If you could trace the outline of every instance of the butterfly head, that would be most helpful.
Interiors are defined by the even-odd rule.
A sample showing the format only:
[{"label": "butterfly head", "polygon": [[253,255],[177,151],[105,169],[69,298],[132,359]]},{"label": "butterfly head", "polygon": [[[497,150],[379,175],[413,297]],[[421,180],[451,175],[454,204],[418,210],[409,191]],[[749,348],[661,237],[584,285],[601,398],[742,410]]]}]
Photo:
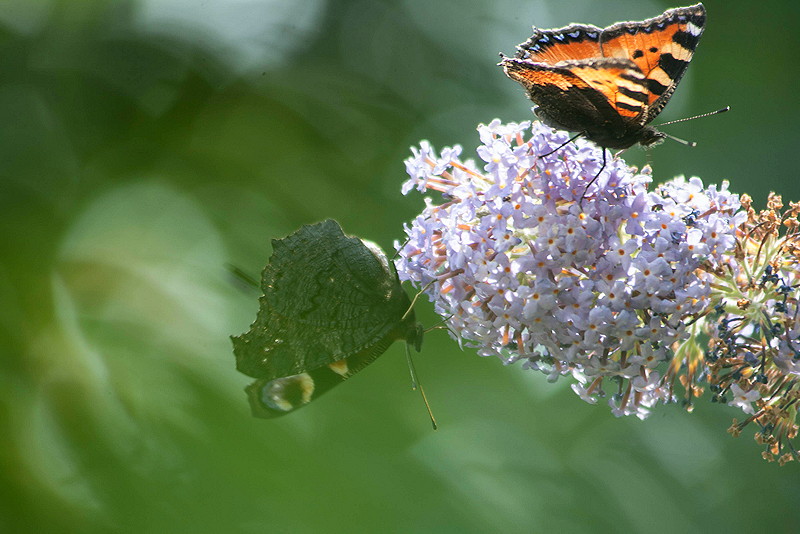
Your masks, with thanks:
[{"label": "butterfly head", "polygon": [[406,340],[409,345],[414,347],[417,352],[420,352],[424,335],[424,328],[422,324],[416,321],[413,326],[409,331],[407,337],[406,335]]},{"label": "butterfly head", "polygon": [[628,130],[624,132],[614,132],[599,128],[591,128],[583,132],[583,137],[595,143],[600,147],[615,150],[621,150],[626,149],[636,144],[640,144],[643,147],[648,148],[661,143],[669,136],[651,126],[642,126],[641,128]]},{"label": "butterfly head", "polygon": [[650,147],[662,143],[667,138],[667,134],[657,130],[651,126],[645,126],[641,131],[636,142],[640,144],[644,147]]}]

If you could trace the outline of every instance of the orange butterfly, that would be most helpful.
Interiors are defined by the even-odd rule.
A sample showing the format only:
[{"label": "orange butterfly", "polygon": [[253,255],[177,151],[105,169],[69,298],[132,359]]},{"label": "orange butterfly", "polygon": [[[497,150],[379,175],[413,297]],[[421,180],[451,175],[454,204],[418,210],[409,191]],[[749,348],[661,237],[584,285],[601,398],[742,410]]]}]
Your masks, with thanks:
[{"label": "orange butterfly", "polygon": [[704,6],[700,3],[692,6],[671,9],[657,17],[638,22],[620,22],[603,29],[592,25],[576,24],[553,30],[535,30],[533,36],[517,47],[518,51],[514,58],[503,56],[500,64],[508,77],[520,83],[537,106],[534,111],[543,122],[555,128],[575,132],[593,141],[603,148],[624,149],[637,143],[648,146],[661,142],[667,135],[648,125],[666,105],[689,64],[704,29],[706,14]]}]

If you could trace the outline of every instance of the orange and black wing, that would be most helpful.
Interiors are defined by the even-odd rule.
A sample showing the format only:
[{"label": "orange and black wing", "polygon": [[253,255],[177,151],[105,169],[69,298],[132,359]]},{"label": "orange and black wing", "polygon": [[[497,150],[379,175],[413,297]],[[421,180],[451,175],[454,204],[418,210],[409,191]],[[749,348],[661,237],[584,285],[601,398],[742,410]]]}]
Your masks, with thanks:
[{"label": "orange and black wing", "polygon": [[[702,3],[691,6],[671,9],[656,17],[638,22],[620,22],[603,29],[592,25],[574,24],[558,29],[546,30],[534,29],[534,33],[528,40],[517,47],[516,58],[552,66],[558,66],[565,61],[577,61],[601,58],[618,58],[632,60],[647,79],[648,100],[640,107],[642,124],[647,124],[664,108],[686,70],[704,30],[706,18],[705,8]],[[631,113],[623,113],[628,118]],[[609,102],[614,105],[614,99]]]},{"label": "orange and black wing", "polygon": [[648,123],[664,108],[686,70],[704,29],[706,18],[705,7],[700,3],[696,5],[668,10],[660,16],[639,22],[623,22],[615,24],[603,30],[598,41],[602,56],[629,59],[634,62],[647,79],[648,100],[642,108],[644,114],[642,124]]},{"label": "orange and black wing", "polygon": [[591,133],[601,129],[613,136],[625,134],[627,122],[635,122],[647,98],[645,77],[629,59],[601,58],[572,61],[560,61],[555,65],[516,58],[504,58],[501,64],[509,77],[524,86],[532,101],[538,104],[537,113],[544,121],[552,126],[571,131]]},{"label": "orange and black wing", "polygon": [[[501,63],[507,75],[525,87],[531,99],[540,106],[539,115],[550,115],[552,125],[561,124],[564,129],[579,131],[598,129],[620,133],[624,131],[624,123],[640,124],[644,109],[649,103],[648,88],[637,65],[629,57],[603,58],[601,43],[604,29],[591,25],[573,24],[564,28],[549,30],[534,29],[534,34],[524,43],[518,46],[515,58],[504,58]],[[587,118],[586,100],[596,112]],[[575,112],[569,110],[577,104],[581,104]]]},{"label": "orange and black wing", "polygon": [[563,28],[547,30],[535,28],[532,36],[525,42],[517,46],[516,58],[553,66],[563,61],[568,61],[599,58],[602,54],[600,43],[600,39],[603,29],[592,25],[574,24]]}]

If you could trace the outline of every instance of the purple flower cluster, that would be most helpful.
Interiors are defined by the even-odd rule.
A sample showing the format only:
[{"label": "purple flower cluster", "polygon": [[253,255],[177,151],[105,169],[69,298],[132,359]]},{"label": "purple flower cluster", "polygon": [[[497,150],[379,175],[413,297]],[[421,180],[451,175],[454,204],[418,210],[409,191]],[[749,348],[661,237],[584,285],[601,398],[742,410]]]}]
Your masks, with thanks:
[{"label": "purple flower cluster", "polygon": [[424,141],[405,163],[410,178],[403,186],[404,195],[414,189],[442,192],[443,203],[436,205],[427,197],[425,210],[405,229],[409,239],[400,249],[396,264],[400,278],[425,289],[456,339],[485,356],[499,356],[506,364],[523,359],[525,367],[542,371],[554,379],[569,373],[578,381],[572,388],[590,403],[604,395],[603,380],[612,379],[615,390],[608,400],[615,414],[644,416],[655,402],[673,400],[671,391],[662,378],[665,366],[688,337],[687,326],[708,309],[711,278],[701,266],[713,269],[734,245],[739,200],[727,191],[727,186],[704,188],[699,179],[677,179],[648,193],[647,186],[651,180],[649,167],[638,173],[619,159],[608,158],[604,169],[601,149],[581,138],[569,144],[567,135],[536,122],[502,124],[497,120],[478,128],[482,145],[476,151],[483,164],[460,160],[461,147],[445,148],[438,154]]}]

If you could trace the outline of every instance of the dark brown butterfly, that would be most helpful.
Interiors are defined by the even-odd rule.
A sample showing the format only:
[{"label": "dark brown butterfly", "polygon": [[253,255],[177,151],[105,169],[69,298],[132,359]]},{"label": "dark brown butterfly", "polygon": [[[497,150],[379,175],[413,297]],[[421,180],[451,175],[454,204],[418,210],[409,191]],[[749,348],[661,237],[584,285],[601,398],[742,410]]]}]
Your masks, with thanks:
[{"label": "dark brown butterfly", "polygon": [[306,226],[283,239],[273,240],[273,254],[263,273],[261,285],[263,291],[257,316],[247,333],[232,337],[237,368],[240,372],[258,379],[246,388],[253,416],[271,418],[286,414],[307,404],[365,367],[386,351],[394,341],[402,339],[420,351],[423,329],[417,322],[408,297],[402,288],[394,266],[381,249],[373,243],[345,235],[336,221],[328,220]]}]

